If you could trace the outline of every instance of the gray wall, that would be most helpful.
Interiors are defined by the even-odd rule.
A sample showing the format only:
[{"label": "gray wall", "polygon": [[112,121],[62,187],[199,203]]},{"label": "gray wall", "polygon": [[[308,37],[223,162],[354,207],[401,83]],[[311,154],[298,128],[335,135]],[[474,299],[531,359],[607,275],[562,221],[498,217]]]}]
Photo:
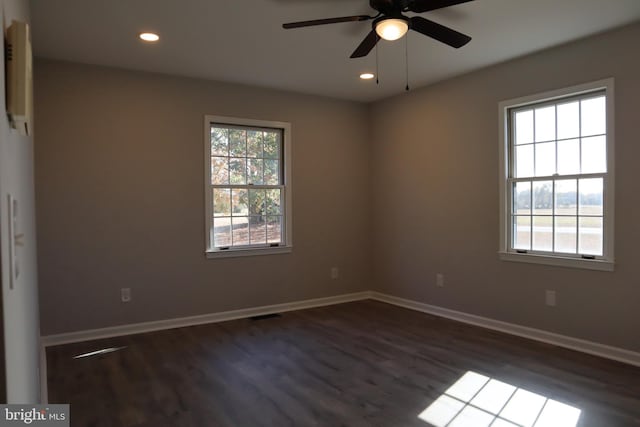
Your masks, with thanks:
[{"label": "gray wall", "polygon": [[[638,101],[640,97],[640,57],[637,53],[640,24],[521,58],[374,104],[371,117],[372,143],[373,234],[374,238],[373,269],[376,289],[394,295],[452,309],[640,351],[640,336],[637,330],[640,295],[637,255],[640,236],[638,176],[640,149],[638,142]],[[498,103],[504,100],[570,86],[608,77],[615,77],[616,169],[615,272],[600,272],[499,261],[497,256],[499,231],[498,152]],[[544,306],[545,289],[557,290],[558,307],[552,308]],[[435,287],[435,276],[439,271],[445,275],[445,288]]]},{"label": "gray wall", "polygon": [[[36,141],[36,194],[38,214],[42,333],[49,334],[185,316],[328,296],[369,289],[369,281],[369,167],[368,108],[360,104],[243,86],[44,60],[37,60],[35,70],[36,120],[39,126]],[[293,254],[208,260],[204,256],[204,212],[203,131],[205,114],[292,122],[293,192]],[[132,303],[120,303],[120,287],[132,287]],[[340,268],[340,279],[330,280],[330,267]]]},{"label": "gray wall", "polygon": [[[40,401],[39,367],[39,326],[34,195],[33,164],[33,138],[21,136],[11,127],[7,119],[6,111],[5,84],[0,85],[0,101],[3,111],[0,118],[0,247],[2,266],[3,313],[7,382],[7,402],[12,403],[35,403]],[[18,232],[23,233],[25,245],[17,250],[20,274],[14,285],[14,289],[10,289],[9,247],[10,237],[8,233],[8,197],[10,193],[18,202]],[[1,0],[0,5],[0,20],[5,31],[14,19],[29,23],[29,14],[27,2],[19,0]],[[5,67],[0,65],[0,83],[5,81]],[[0,49],[0,63],[4,64],[4,49]]]},{"label": "gray wall", "polygon": [[[634,54],[640,35],[640,24],[491,67],[369,106],[248,87],[43,60],[36,62],[36,167],[43,334],[48,334],[227,310],[370,289],[470,313],[640,351],[640,339],[635,330],[640,294],[634,248],[640,236],[636,166],[640,148],[636,142],[637,102],[640,97],[640,58]],[[605,78],[616,78],[616,270],[612,273],[498,261],[498,102],[504,100]],[[206,261],[203,254],[202,114],[216,114],[293,122],[294,190],[294,254]],[[544,305],[544,290],[557,290],[558,306],[552,309]],[[133,303],[119,303],[119,287],[133,288]],[[341,268],[341,279],[329,280],[330,266]],[[445,274],[445,288],[435,287],[435,273]]]}]

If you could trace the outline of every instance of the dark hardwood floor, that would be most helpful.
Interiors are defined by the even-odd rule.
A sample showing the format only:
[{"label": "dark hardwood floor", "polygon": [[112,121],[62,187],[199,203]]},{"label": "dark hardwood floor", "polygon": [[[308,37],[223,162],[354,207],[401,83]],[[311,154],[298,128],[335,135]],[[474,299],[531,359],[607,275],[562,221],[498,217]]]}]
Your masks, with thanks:
[{"label": "dark hardwood floor", "polygon": [[[70,403],[72,426],[134,426],[138,427],[217,426],[430,426],[418,416],[469,370],[581,410],[578,427],[640,426],[640,369],[623,364],[471,326],[373,301],[362,301],[327,307],[284,313],[279,317],[253,321],[246,319],[47,348],[49,403]],[[125,346],[116,352],[76,359],[72,356],[105,348]],[[452,427],[463,420],[453,419]],[[480,423],[471,422],[470,426],[480,427]],[[557,424],[544,424],[563,427],[558,419]]]}]

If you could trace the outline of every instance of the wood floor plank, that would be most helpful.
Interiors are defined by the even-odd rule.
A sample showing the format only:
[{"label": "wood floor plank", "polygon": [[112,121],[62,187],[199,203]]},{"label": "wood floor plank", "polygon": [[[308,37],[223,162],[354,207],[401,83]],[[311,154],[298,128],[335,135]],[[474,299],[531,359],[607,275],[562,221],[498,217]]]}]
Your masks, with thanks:
[{"label": "wood floor plank", "polygon": [[[640,426],[640,368],[404,309],[374,301],[360,301],[351,303],[285,313],[281,316],[254,321],[246,319],[52,347],[47,349],[49,399],[51,403],[71,403],[72,425],[80,427],[273,426],[406,426],[429,427],[418,416],[469,370],[579,409],[581,413],[577,427],[623,427]],[[124,347],[116,352],[78,359],[72,356],[109,347]]]}]

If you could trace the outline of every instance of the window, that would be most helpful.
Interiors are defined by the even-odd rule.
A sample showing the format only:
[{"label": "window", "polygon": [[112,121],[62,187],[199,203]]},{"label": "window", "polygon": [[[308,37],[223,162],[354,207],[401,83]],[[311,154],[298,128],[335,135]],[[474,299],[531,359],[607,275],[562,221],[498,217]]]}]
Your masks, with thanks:
[{"label": "window", "polygon": [[563,90],[500,103],[501,132],[501,225],[500,251],[501,259],[604,270],[613,270],[613,80],[610,79]]},{"label": "window", "polygon": [[284,123],[211,116],[205,116],[205,187],[207,244],[206,249],[208,258],[291,252],[291,242],[290,140],[290,124]]}]

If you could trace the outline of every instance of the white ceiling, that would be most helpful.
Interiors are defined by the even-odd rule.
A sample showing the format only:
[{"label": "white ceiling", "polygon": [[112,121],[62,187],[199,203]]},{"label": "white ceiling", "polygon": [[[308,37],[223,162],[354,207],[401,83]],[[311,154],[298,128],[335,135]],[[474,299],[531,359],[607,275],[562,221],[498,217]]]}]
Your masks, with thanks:
[{"label": "white ceiling", "polygon": [[[405,85],[404,40],[380,43],[378,51],[380,84],[362,81],[357,77],[362,71],[375,71],[375,49],[367,58],[349,59],[350,55],[370,29],[370,22],[343,23],[316,27],[285,30],[280,25],[286,22],[359,14],[375,14],[366,0],[31,0],[34,51],[37,56],[80,62],[262,86],[360,101],[372,101],[403,92]],[[468,3],[424,14],[428,18],[472,36],[473,40],[466,46],[457,50],[416,33],[409,32],[409,66],[410,84],[414,88],[495,63],[629,23],[640,20],[640,0],[477,0]],[[160,33],[161,41],[154,45],[145,45],[135,37],[144,29]]]}]

